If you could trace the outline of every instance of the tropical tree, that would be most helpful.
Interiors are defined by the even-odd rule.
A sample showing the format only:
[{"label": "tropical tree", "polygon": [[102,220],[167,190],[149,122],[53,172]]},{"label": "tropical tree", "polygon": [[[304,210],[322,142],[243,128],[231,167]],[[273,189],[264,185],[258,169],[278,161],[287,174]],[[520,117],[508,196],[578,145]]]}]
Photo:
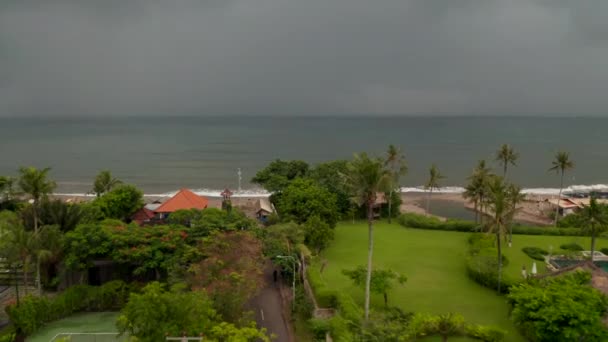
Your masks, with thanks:
[{"label": "tropical tree", "polygon": [[32,260],[36,255],[36,250],[37,244],[35,232],[27,231],[23,226],[18,218],[14,217],[8,220],[4,220],[4,232],[2,238],[2,244],[1,246],[4,254],[9,257],[9,262],[12,260],[17,261],[22,265],[23,277],[25,287],[24,290],[25,295],[27,295],[28,278],[30,267]]},{"label": "tropical tree", "polygon": [[552,162],[552,166],[548,171],[554,171],[560,174],[560,187],[555,214],[554,225],[557,226],[558,219],[559,215],[559,207],[563,186],[564,175],[566,171],[574,168],[574,162],[570,160],[568,152],[560,151],[556,153],[556,154]]},{"label": "tropical tree", "polygon": [[368,230],[368,250],[367,271],[365,287],[365,319],[368,320],[369,316],[370,289],[372,270],[373,238],[373,232],[374,206],[376,202],[377,193],[389,191],[392,181],[392,173],[384,167],[384,161],[380,158],[369,157],[365,152],[360,154],[355,154],[354,159],[348,164],[347,171],[344,175],[345,181],[352,195],[352,200],[359,205],[365,205],[367,210]]},{"label": "tropical tree", "polygon": [[429,170],[429,178],[425,185],[425,189],[428,191],[427,198],[427,202],[426,209],[427,215],[430,215],[430,201],[433,189],[439,189],[440,187],[439,181],[445,178],[440,172],[436,165],[432,164],[431,168]]},{"label": "tropical tree", "polygon": [[581,215],[583,223],[583,230],[587,231],[591,236],[591,259],[593,262],[595,247],[595,243],[597,235],[607,229],[608,219],[606,215],[606,210],[605,206],[598,204],[596,198],[592,197],[588,206],[583,209],[580,215]]},{"label": "tropical tree", "polygon": [[514,215],[516,208],[513,204],[516,201],[511,198],[516,193],[504,181],[501,177],[494,177],[489,184],[489,189],[487,201],[487,206],[488,212],[484,214],[488,215],[487,227],[488,233],[494,233],[496,237],[496,241],[498,262],[498,282],[497,289],[499,293],[501,289],[502,257],[501,240],[507,233],[508,228]]},{"label": "tropical tree", "polygon": [[62,252],[62,234],[58,227],[54,226],[43,226],[38,232],[33,234],[33,251],[36,261],[36,282],[38,293],[38,295],[42,295],[41,268],[42,263],[47,262],[56,262],[58,257]]},{"label": "tropical tree", "polygon": [[97,199],[95,201],[105,216],[109,218],[123,219],[127,219],[144,205],[143,200],[143,195],[142,191],[132,185],[125,184],[121,184]]},{"label": "tropical tree", "polygon": [[8,176],[0,176],[0,205],[4,206],[5,202],[11,202],[16,194],[15,187],[15,178]]},{"label": "tropical tree", "polygon": [[388,201],[388,222],[391,223],[392,217],[392,195],[396,187],[401,194],[399,178],[407,173],[407,167],[405,157],[401,151],[401,149],[391,144],[388,148],[386,155],[385,165],[392,174],[392,179],[393,183],[390,188],[389,192]]},{"label": "tropical tree", "polygon": [[94,181],[92,192],[96,194],[97,198],[104,194],[110,191],[118,185],[122,184],[122,181],[116,178],[114,178],[109,170],[104,170],[99,172]]},{"label": "tropical tree", "polygon": [[488,182],[492,175],[490,169],[486,165],[485,160],[480,160],[473,171],[472,175],[468,178],[469,184],[465,188],[465,192],[463,193],[463,197],[473,201],[475,212],[475,222],[477,223],[480,215],[478,214],[484,212],[483,205],[484,205],[484,201],[487,195]]},{"label": "tropical tree", "polygon": [[507,144],[503,144],[496,153],[495,160],[499,162],[502,166],[503,170],[503,177],[506,178],[508,165],[516,166],[516,162],[519,156],[511,146]]},{"label": "tropical tree", "polygon": [[31,197],[33,201],[32,205],[34,220],[34,232],[38,231],[39,218],[38,214],[40,201],[56,188],[56,183],[53,181],[48,179],[48,174],[51,170],[50,168],[38,169],[34,167],[22,167],[19,169],[20,177],[18,183],[22,191]]},{"label": "tropical tree", "polygon": [[508,246],[511,247],[512,245],[512,236],[513,222],[515,214],[518,210],[518,205],[525,199],[525,195],[521,193],[521,187],[514,184],[509,184],[507,187],[508,197],[510,209],[509,226],[509,235]]},{"label": "tropical tree", "polygon": [[[372,273],[371,287],[371,291],[383,295],[385,306],[388,307],[388,293],[392,288],[395,282],[396,282],[402,285],[407,281],[407,277],[399,274],[389,269],[374,269]],[[366,269],[363,265],[351,270],[342,270],[342,273],[351,279],[356,287],[365,287]]]}]

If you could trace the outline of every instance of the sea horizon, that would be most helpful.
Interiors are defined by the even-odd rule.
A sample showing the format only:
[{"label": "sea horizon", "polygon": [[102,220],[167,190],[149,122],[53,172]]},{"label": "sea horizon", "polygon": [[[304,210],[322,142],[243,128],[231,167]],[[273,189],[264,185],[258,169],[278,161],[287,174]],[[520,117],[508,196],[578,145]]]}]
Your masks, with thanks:
[{"label": "sea horizon", "polygon": [[409,171],[402,181],[404,192],[420,190],[431,164],[435,163],[446,177],[439,192],[460,192],[477,161],[484,158],[497,173],[503,172],[494,160],[495,151],[504,143],[512,145],[519,154],[518,165],[509,169],[508,177],[530,193],[555,194],[559,191],[559,176],[549,170],[554,154],[560,150],[569,151],[576,168],[566,173],[565,186],[571,186],[573,191],[608,190],[608,154],[608,139],[602,127],[608,127],[608,117],[516,116],[439,115],[430,117],[416,116],[302,116],[284,117],[268,115],[243,116],[105,117],[0,118],[0,175],[16,175],[20,166],[52,167],[50,176],[58,182],[57,193],[83,195],[91,189],[94,176],[101,170],[108,169],[118,178],[141,188],[148,195],[167,196],[181,188],[189,188],[200,194],[214,196],[225,188],[238,189],[237,169],[241,168],[243,196],[263,196],[268,194],[249,182],[255,173],[274,159],[300,159],[314,165],[321,162],[338,159],[351,159],[353,154],[359,152],[381,155],[390,143],[402,148],[408,161]]}]

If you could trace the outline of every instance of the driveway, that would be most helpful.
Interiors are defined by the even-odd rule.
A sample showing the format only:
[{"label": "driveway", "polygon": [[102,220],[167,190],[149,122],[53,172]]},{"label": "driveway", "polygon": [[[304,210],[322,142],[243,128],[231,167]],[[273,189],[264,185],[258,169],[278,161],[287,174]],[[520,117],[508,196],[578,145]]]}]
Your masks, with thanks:
[{"label": "driveway", "polygon": [[287,323],[283,314],[283,307],[278,283],[275,284],[273,278],[273,271],[272,267],[267,267],[264,274],[265,286],[256,297],[251,300],[249,307],[255,312],[255,319],[259,327],[267,328],[268,333],[276,335],[276,338],[272,341],[281,342],[291,342]]}]

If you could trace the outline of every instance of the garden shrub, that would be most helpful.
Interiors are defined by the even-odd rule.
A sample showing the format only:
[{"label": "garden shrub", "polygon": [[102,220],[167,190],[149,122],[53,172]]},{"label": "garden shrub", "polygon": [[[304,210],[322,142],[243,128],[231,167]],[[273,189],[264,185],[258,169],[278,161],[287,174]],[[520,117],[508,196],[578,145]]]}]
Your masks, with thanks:
[{"label": "garden shrub", "polygon": [[54,298],[27,296],[22,299],[19,306],[14,305],[7,307],[6,311],[15,327],[19,329],[26,335],[30,335],[39,329],[46,323],[66,317],[78,312],[85,311],[114,311],[119,309],[127,302],[131,288],[121,281],[113,281],[100,286],[79,285],[71,287]]},{"label": "garden shrub", "polygon": [[[469,237],[468,242],[468,255],[465,260],[465,264],[467,275],[473,280],[483,286],[493,289],[497,289],[498,281],[498,264],[496,259],[497,251],[494,245],[495,238],[494,235],[479,233]],[[510,287],[517,283],[516,281],[507,277],[503,272],[501,279],[501,293],[507,293]],[[508,264],[508,259],[502,254],[502,260],[503,270]]]},{"label": "garden shrub", "polygon": [[499,342],[503,341],[506,334],[504,330],[494,327],[488,326],[482,326],[473,324],[469,324],[465,326],[465,335],[485,342]]},{"label": "garden shrub", "polygon": [[567,243],[569,244],[564,244],[560,245],[560,249],[561,249],[569,251],[582,251],[584,250],[583,247],[576,243]]},{"label": "garden shrub", "polygon": [[543,261],[545,260],[544,256],[549,254],[547,251],[541,248],[537,247],[525,247],[521,250],[531,258],[536,260]]},{"label": "garden shrub", "polygon": [[[397,218],[398,223],[407,228],[466,232],[473,232],[480,231],[480,225],[472,221],[450,219],[446,221],[442,221],[435,217],[411,213],[404,213]],[[538,235],[561,236],[584,236],[585,234],[581,229],[577,228],[535,227],[516,224],[512,226],[512,233],[522,235]]]}]

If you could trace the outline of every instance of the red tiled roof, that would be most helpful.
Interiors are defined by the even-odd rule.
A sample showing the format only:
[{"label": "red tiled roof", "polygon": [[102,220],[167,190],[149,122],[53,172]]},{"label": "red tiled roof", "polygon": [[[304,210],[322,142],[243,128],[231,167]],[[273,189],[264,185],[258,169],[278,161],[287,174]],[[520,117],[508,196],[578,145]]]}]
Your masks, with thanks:
[{"label": "red tiled roof", "polygon": [[144,207],[143,207],[131,216],[131,220],[141,225],[144,222],[148,221],[154,217],[155,216],[154,212]]},{"label": "red tiled roof", "polygon": [[208,199],[204,197],[199,196],[187,189],[181,189],[179,192],[165,202],[154,211],[157,213],[170,213],[178,210],[185,209],[205,209],[208,205]]}]

